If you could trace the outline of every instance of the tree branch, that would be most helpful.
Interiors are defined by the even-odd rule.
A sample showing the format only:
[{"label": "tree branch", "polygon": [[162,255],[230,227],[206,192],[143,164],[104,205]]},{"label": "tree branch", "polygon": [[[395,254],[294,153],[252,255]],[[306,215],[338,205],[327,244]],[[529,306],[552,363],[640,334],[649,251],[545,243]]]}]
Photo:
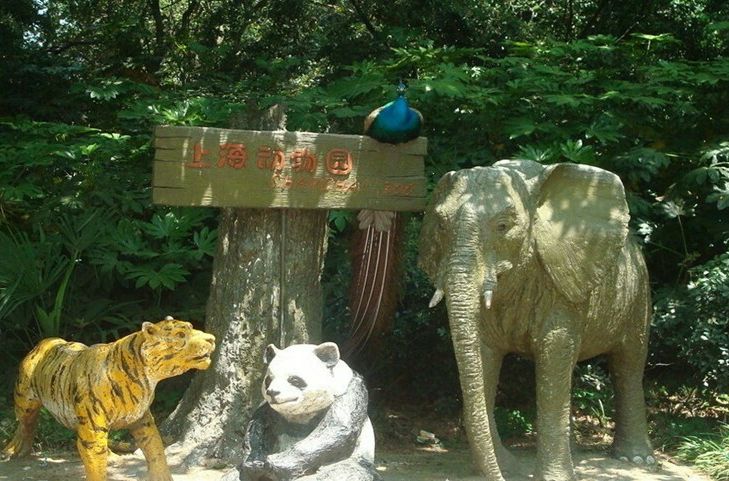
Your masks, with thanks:
[{"label": "tree branch", "polygon": [[356,14],[375,40],[380,40],[381,38],[380,32],[376,29],[367,16],[358,0],[350,0],[350,1],[354,8]]},{"label": "tree branch", "polygon": [[147,4],[151,10],[151,12],[155,25],[155,42],[154,55],[159,59],[158,61],[161,65],[161,60],[164,56],[166,50],[165,45],[165,37],[164,18],[161,11],[159,0],[148,0]]},{"label": "tree branch", "polygon": [[610,2],[610,0],[601,0],[592,16],[585,24],[578,37],[581,38],[585,37],[593,31],[594,31],[597,24],[604,11]]},{"label": "tree branch", "polygon": [[188,35],[191,18],[197,9],[199,5],[199,0],[191,0],[187,8],[182,15],[180,23],[180,27],[178,31],[179,36],[186,36]]}]

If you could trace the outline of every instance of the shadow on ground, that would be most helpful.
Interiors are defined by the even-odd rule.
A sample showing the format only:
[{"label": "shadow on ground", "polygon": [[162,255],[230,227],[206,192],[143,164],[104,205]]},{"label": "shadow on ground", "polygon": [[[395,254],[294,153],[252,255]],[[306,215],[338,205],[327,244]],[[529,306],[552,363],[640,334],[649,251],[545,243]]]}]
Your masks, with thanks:
[{"label": "shadow on ground", "polygon": [[[385,481],[483,481],[484,477],[475,472],[469,453],[466,449],[444,452],[412,451],[400,453],[386,452],[378,456],[378,466]],[[688,467],[675,464],[664,457],[659,457],[661,468],[657,472],[653,472],[644,467],[636,466],[613,459],[602,452],[577,450],[573,454],[577,475],[580,480],[601,481],[615,480],[634,481],[711,481],[707,478]],[[534,449],[516,449],[511,451],[516,455],[520,465],[519,472],[505,473],[506,481],[525,481],[534,479],[535,453]]]},{"label": "shadow on ground", "polygon": [[[483,481],[483,477],[478,475],[473,469],[469,453],[466,448],[444,451],[410,450],[395,452],[390,451],[378,453],[377,466],[385,481]],[[709,481],[708,477],[703,476],[688,467],[678,465],[660,456],[661,468],[658,472],[652,472],[644,468],[617,461],[598,451],[577,450],[574,455],[576,469],[579,479],[594,481],[620,480],[629,481]],[[35,455],[28,458],[0,463],[0,481],[78,481],[84,479],[82,466],[76,453],[61,453],[54,455]],[[109,468],[109,481],[141,481],[146,479],[146,463],[140,454],[113,456]],[[197,468],[184,469],[174,462],[176,457],[172,454],[168,456],[175,481],[217,481],[226,470]],[[523,481],[533,479],[534,453],[533,449],[518,449],[513,451],[521,463],[520,473],[507,473],[506,481]]]}]

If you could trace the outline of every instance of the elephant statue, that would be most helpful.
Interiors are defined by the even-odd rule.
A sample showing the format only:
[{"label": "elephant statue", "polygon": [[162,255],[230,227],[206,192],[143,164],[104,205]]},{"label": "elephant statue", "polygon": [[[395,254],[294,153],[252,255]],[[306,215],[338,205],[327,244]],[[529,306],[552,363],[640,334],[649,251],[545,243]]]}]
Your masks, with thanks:
[{"label": "elephant statue", "polygon": [[503,160],[493,165],[449,172],[439,180],[424,217],[420,240],[419,264],[436,287],[430,307],[445,298],[462,391],[466,431],[476,463],[489,481],[503,481],[501,470],[508,471],[513,458],[501,443],[494,421],[494,401],[503,356],[513,352],[535,361],[537,420],[537,480],[576,480],[570,450],[570,402],[572,373],[577,361],[606,354],[616,395],[616,423],[613,454],[640,464],[656,464],[648,436],[642,380],[647,350],[651,306],[647,272],[640,248],[628,233],[629,214],[622,183],[617,175],[592,166],[565,163],[546,166],[531,161]]}]

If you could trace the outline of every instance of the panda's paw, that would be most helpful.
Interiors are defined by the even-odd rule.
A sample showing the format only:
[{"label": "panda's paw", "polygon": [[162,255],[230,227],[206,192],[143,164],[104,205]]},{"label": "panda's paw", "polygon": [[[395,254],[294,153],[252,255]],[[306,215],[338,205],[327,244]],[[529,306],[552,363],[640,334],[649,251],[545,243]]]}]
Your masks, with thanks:
[{"label": "panda's paw", "polygon": [[297,458],[281,453],[278,453],[267,456],[265,464],[267,473],[272,477],[274,481],[288,481],[299,477],[304,474],[306,468],[301,465],[301,461]]},{"label": "panda's paw", "polygon": [[272,479],[273,475],[270,473],[270,469],[265,461],[261,460],[245,460],[239,467],[240,477],[241,481],[265,479]]},{"label": "panda's paw", "polygon": [[250,461],[245,461],[242,465],[243,469],[255,471],[253,470],[264,470],[266,466],[266,462],[262,460],[248,460]]},{"label": "panda's paw", "polygon": [[222,478],[221,477],[219,481],[243,481],[241,478],[239,471],[236,469],[232,469],[224,474]]}]

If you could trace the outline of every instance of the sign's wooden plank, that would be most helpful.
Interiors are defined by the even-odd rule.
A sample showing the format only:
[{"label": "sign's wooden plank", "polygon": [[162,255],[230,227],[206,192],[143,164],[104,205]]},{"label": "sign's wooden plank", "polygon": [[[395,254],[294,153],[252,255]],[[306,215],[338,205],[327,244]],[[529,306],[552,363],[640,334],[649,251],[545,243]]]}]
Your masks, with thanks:
[{"label": "sign's wooden plank", "polygon": [[[187,192],[191,198],[191,206],[199,201],[203,205],[231,206],[238,202],[246,202],[246,206],[287,207],[287,202],[297,200],[297,206],[309,203],[312,208],[318,208],[325,204],[331,209],[331,202],[341,202],[349,206],[353,203],[380,204],[390,199],[397,200],[402,197],[411,197],[416,200],[415,205],[425,201],[425,187],[422,177],[416,175],[392,177],[361,176],[357,178],[335,179],[310,175],[306,176],[272,176],[256,179],[227,175],[225,168],[209,171],[180,169],[179,164],[164,162],[156,162],[154,171],[155,175],[154,189],[172,188],[181,190],[180,196]],[[344,197],[351,197],[351,201],[347,201]],[[250,201],[245,201],[246,197],[251,197]],[[322,201],[322,197],[332,199]]]},{"label": "sign's wooden plank", "polygon": [[213,142],[234,142],[272,143],[281,145],[332,144],[352,150],[385,152],[389,150],[396,151],[405,154],[425,156],[427,152],[427,138],[421,137],[406,143],[395,145],[378,142],[368,136],[337,134],[328,134],[305,132],[273,131],[260,131],[238,130],[202,127],[159,126],[155,128],[156,142],[162,142],[165,138],[192,139],[196,142],[203,138],[209,139]]},{"label": "sign's wooden plank", "polygon": [[[352,158],[354,165],[353,172],[348,175],[369,176],[384,176],[390,178],[417,176],[423,177],[424,162],[421,157],[408,156],[403,158],[390,155],[377,156],[372,153],[363,153],[360,157],[353,153]],[[172,151],[158,150],[155,155],[155,164],[163,164],[168,163],[178,167],[169,171],[165,171],[165,175],[169,172],[203,170],[212,169],[212,171],[223,170],[232,170],[224,165],[219,167],[217,163],[210,163],[204,168],[194,168],[184,162],[180,162],[180,151]],[[259,169],[254,158],[251,166],[251,159],[247,159],[245,168],[239,170],[246,170],[245,177],[256,179],[267,179],[272,173],[270,169]],[[306,174],[318,176],[328,176],[325,162],[320,161]],[[232,175],[240,176],[240,173],[228,173]],[[284,168],[284,172],[292,170]],[[216,155],[220,154],[216,150]],[[159,168],[155,165],[155,169]],[[301,175],[305,175],[302,171]]]},{"label": "sign's wooden plank", "polygon": [[420,139],[396,146],[378,143],[370,138],[359,136],[277,131],[251,131],[182,127],[157,127],[155,141],[156,151],[153,172],[153,197],[155,202],[173,205],[193,205],[291,208],[365,208],[389,210],[422,210],[425,205],[425,183],[423,157],[418,152],[425,152],[428,140]]},{"label": "sign's wooden plank", "polygon": [[240,207],[241,202],[251,208],[274,208],[359,209],[365,208],[379,210],[412,211],[422,210],[425,203],[425,197],[391,197],[383,199],[362,198],[356,195],[349,195],[342,193],[335,193],[315,198],[282,192],[273,199],[265,196],[249,196],[240,191],[230,191],[220,198],[211,191],[197,186],[193,189],[188,188],[182,189],[161,187],[153,189],[153,201],[160,204],[184,206]]}]

